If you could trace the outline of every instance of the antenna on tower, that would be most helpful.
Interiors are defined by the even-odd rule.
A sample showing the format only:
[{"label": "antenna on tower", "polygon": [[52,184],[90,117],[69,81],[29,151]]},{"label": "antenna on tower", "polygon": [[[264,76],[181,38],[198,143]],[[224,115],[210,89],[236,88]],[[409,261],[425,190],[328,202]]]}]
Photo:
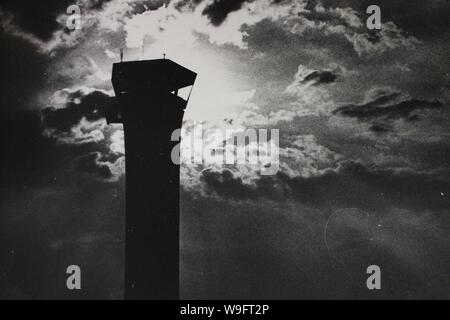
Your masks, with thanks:
[{"label": "antenna on tower", "polygon": [[123,48],[121,48],[120,51],[120,61],[122,64],[123,60]]},{"label": "antenna on tower", "polygon": [[140,59],[138,60],[143,60],[145,48],[144,40],[142,40],[141,48]]}]

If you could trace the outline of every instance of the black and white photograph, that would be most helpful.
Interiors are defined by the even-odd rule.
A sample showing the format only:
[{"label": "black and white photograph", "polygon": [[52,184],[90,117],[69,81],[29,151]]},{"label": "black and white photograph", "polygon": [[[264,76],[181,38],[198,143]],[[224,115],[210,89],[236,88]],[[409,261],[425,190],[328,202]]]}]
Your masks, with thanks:
[{"label": "black and white photograph", "polygon": [[[0,300],[127,300],[178,301],[174,312],[183,320],[247,315],[261,319],[276,312],[270,301],[329,300],[450,300],[450,0],[0,0]],[[204,301],[236,301],[213,306]]]}]

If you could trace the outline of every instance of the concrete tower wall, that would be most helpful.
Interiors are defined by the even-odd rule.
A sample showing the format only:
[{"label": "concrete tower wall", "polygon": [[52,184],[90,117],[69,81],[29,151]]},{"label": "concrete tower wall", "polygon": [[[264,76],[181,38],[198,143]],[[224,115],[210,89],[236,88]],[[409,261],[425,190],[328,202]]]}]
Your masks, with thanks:
[{"label": "concrete tower wall", "polygon": [[179,295],[179,167],[171,162],[171,151],[176,143],[171,141],[171,135],[174,130],[181,127],[182,122],[183,110],[177,109],[168,96],[152,96],[151,103],[145,96],[128,99],[125,104],[130,111],[124,114],[124,121],[126,160],[126,272],[125,280],[126,284],[125,294],[127,299],[178,299]]},{"label": "concrete tower wall", "polygon": [[194,84],[196,74],[189,70],[169,60],[150,60],[115,64],[113,68],[113,84],[119,107],[107,113],[108,123],[123,123],[125,136],[126,166],[126,226],[125,299],[150,299],[154,300],[179,299],[179,190],[180,168],[172,162],[171,155],[172,150],[178,142],[172,142],[171,137],[174,130],[181,128],[184,112],[187,102],[176,95],[178,89]]}]

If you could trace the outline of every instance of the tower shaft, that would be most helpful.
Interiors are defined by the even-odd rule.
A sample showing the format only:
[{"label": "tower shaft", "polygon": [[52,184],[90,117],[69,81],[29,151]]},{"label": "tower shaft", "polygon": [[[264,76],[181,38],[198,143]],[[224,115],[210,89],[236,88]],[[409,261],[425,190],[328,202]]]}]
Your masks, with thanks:
[{"label": "tower shaft", "polygon": [[125,271],[125,298],[136,300],[148,299],[153,300],[179,299],[179,199],[180,175],[179,166],[173,163],[171,157],[172,150],[178,142],[172,142],[171,137],[174,130],[181,128],[184,112],[187,102],[176,95],[178,89],[194,83],[196,74],[168,60],[153,60],[115,64],[113,70],[113,83],[118,103],[118,109],[112,111],[107,115],[108,123],[123,123],[125,139],[126,165],[126,218]]},{"label": "tower shaft", "polygon": [[[162,121],[155,111],[170,107],[167,100],[153,97],[150,105],[146,98],[133,97],[127,104],[137,108],[135,112],[124,117],[124,124],[126,159],[126,273],[125,280],[126,284],[125,293],[127,299],[178,299],[179,295],[179,167],[171,162],[171,151],[174,145],[170,140],[171,134],[175,129],[181,126],[181,119],[174,119],[170,121]],[[141,110],[152,110],[151,115],[143,114]],[[153,117],[153,121],[148,122],[149,116]]]}]

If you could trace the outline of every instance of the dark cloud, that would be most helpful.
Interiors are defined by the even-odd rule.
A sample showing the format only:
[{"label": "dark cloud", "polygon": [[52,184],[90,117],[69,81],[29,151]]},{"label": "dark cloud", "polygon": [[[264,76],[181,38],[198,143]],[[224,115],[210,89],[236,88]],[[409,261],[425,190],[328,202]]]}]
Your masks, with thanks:
[{"label": "dark cloud", "polygon": [[[48,173],[44,172],[49,169],[46,164],[50,165],[51,161],[46,161],[43,156],[48,148],[48,144],[46,140],[42,135],[42,126],[37,112],[25,111],[23,109],[13,112],[0,112],[0,117],[2,121],[0,128],[0,145],[2,152],[0,159],[0,186],[6,188],[21,182],[24,185],[32,185]],[[39,169],[42,165],[46,170]]]},{"label": "dark cloud", "polygon": [[252,198],[258,195],[256,193],[250,186],[245,186],[241,178],[234,177],[234,174],[229,170],[217,171],[209,169],[203,172],[203,178],[205,183],[214,190],[220,194],[225,196],[229,196],[237,198]]},{"label": "dark cloud", "polygon": [[[57,21],[58,16],[63,15],[69,16],[67,9],[72,5],[79,5],[81,12],[81,16],[94,12],[100,12],[106,3],[112,0],[82,0],[78,1],[72,0],[51,0],[40,3],[23,0],[4,0],[0,5],[0,10],[3,15],[3,19],[7,19],[12,18],[11,22],[22,31],[33,35],[38,39],[45,42],[51,40],[54,32],[62,29],[66,32],[72,32],[64,26],[64,21]],[[124,13],[124,15],[135,14],[139,14],[148,10],[154,10],[170,2],[170,0],[145,0],[143,1],[129,1],[130,7],[132,8],[131,12]],[[0,20],[2,17],[0,14]]]},{"label": "dark cloud", "polygon": [[216,26],[220,26],[226,19],[228,15],[232,12],[240,10],[245,2],[251,2],[255,0],[214,0],[204,9],[203,14],[207,16],[210,20],[212,24]]},{"label": "dark cloud", "polygon": [[113,177],[113,173],[112,173],[110,168],[106,164],[102,164],[99,162],[100,154],[95,152],[89,154],[81,156],[81,157],[75,160],[74,166],[74,170],[78,172],[83,172],[88,174],[92,174],[94,177],[102,179],[109,179]]},{"label": "dark cloud", "polygon": [[[225,21],[230,13],[235,12],[241,10],[243,6],[246,2],[250,3],[256,0],[212,0],[208,4],[203,11],[203,15],[207,16],[213,25],[218,27]],[[180,11],[187,8],[192,9],[196,7],[200,3],[205,0],[182,0],[176,3],[176,8]],[[285,0],[273,0],[272,2],[274,5],[284,1]]]},{"label": "dark cloud", "polygon": [[67,8],[71,5],[76,4],[80,5],[81,10],[98,10],[102,8],[103,4],[111,0],[93,0],[85,1],[82,3],[71,0],[51,0],[39,3],[22,0],[4,0],[0,5],[0,9],[12,14],[14,23],[19,26],[25,31],[33,34],[40,39],[44,41],[50,40],[53,32],[61,28],[61,26],[56,20],[59,14],[66,14]]},{"label": "dark cloud", "polygon": [[73,0],[53,0],[42,2],[32,2],[24,0],[5,0],[0,4],[0,8],[5,11],[13,14],[14,22],[21,27],[24,31],[32,33],[42,40],[50,40],[52,33],[60,27],[59,23],[56,21],[56,17],[67,10],[68,6],[75,3]]},{"label": "dark cloud", "polygon": [[[1,186],[23,184],[28,186],[53,179],[57,176],[69,179],[74,174],[85,173],[97,179],[104,180],[109,180],[121,172],[111,172],[111,166],[120,166],[119,160],[124,154],[112,152],[109,145],[111,136],[116,130],[105,126],[96,124],[97,119],[102,124],[104,116],[103,111],[114,100],[100,91],[94,91],[84,96],[80,90],[70,94],[65,108],[56,109],[52,108],[45,108],[42,112],[20,109],[13,113],[7,112],[0,112],[1,117],[4,122],[1,128],[1,135],[0,144],[3,154],[8,156],[1,157]],[[79,124],[83,118],[87,120],[83,126]],[[77,133],[72,132],[73,128],[79,126]],[[80,104],[75,103],[73,99],[79,99]],[[101,134],[101,139],[97,138],[96,134]]]},{"label": "dark cloud", "polygon": [[187,9],[191,10],[196,8],[203,0],[180,0],[175,3],[175,8],[180,11]]},{"label": "dark cloud", "polygon": [[207,189],[222,197],[240,200],[250,199],[254,200],[261,199],[270,199],[276,201],[283,198],[292,199],[307,206],[320,207],[352,207],[376,210],[385,207],[395,206],[406,209],[433,210],[443,210],[450,205],[448,198],[442,196],[442,194],[450,194],[450,183],[448,175],[432,175],[405,170],[398,172],[388,169],[369,168],[359,163],[348,162],[336,170],[327,170],[324,174],[313,177],[291,177],[281,172],[277,176],[269,177],[263,177],[249,185],[240,178],[238,173],[234,173],[227,169],[221,171],[207,170],[202,173],[202,178],[206,185]]},{"label": "dark cloud", "polygon": [[301,82],[305,84],[311,83],[316,86],[323,84],[327,84],[335,82],[339,75],[331,71],[327,71],[325,70],[323,71],[315,71],[306,76]]},{"label": "dark cloud", "polygon": [[80,122],[84,118],[89,121],[95,121],[104,118],[107,109],[116,105],[115,97],[112,97],[100,91],[94,91],[86,95],[83,91],[79,90],[77,91],[67,93],[67,102],[63,108],[47,107],[42,112],[44,125],[48,128],[55,129],[61,132],[70,130],[74,126]]},{"label": "dark cloud", "polygon": [[332,112],[336,115],[358,119],[359,121],[373,123],[372,130],[379,133],[388,130],[382,125],[388,122],[403,119],[412,122],[420,120],[420,116],[418,112],[426,110],[442,110],[445,106],[439,101],[427,101],[415,99],[409,99],[398,102],[400,95],[399,93],[387,93],[365,104],[359,105],[348,105],[340,107]]},{"label": "dark cloud", "polygon": [[379,124],[375,124],[370,127],[370,130],[377,134],[381,134],[389,132],[389,130],[381,125]]},{"label": "dark cloud", "polygon": [[0,74],[0,112],[14,113],[15,112],[21,112],[26,109],[36,109],[35,100],[35,95],[47,84],[47,68],[50,60],[36,53],[34,46],[26,41],[4,33],[0,31],[0,41],[2,45],[0,56],[0,68],[2,71]]},{"label": "dark cloud", "polygon": [[[441,35],[450,32],[450,23],[448,17],[450,10],[450,4],[448,1],[436,0],[425,1],[417,0],[400,0],[396,1],[384,0],[379,0],[376,4],[381,8],[382,18],[383,22],[393,21],[397,25],[404,30],[420,38],[434,38],[438,35]],[[344,0],[309,0],[309,8],[313,8],[319,3],[328,8],[342,8],[349,7],[358,11],[360,16],[367,17],[366,11],[369,6],[374,4],[373,1],[367,0],[360,1]]]},{"label": "dark cloud", "polygon": [[[92,158],[83,158],[96,150],[102,150],[102,146],[63,146],[57,145],[42,134],[44,129],[38,112],[26,110],[22,107],[12,113],[1,112],[0,143],[2,154],[0,161],[0,299],[45,299],[114,298],[118,299],[122,298],[123,257],[122,221],[124,201],[123,180],[116,183],[105,183],[103,178],[108,172],[104,169],[97,172],[97,165]],[[65,286],[65,268],[75,263],[81,266],[85,276],[84,290],[78,294],[69,293]],[[73,170],[77,165],[81,166],[77,171]]]},{"label": "dark cloud", "polygon": [[[35,178],[32,188],[28,185],[17,187],[12,184],[8,185],[9,192],[0,191],[3,202],[1,207],[0,228],[2,241],[0,245],[1,299],[93,299],[101,297],[105,299],[120,299],[122,295],[123,271],[123,251],[122,220],[124,208],[123,183],[106,184],[87,178],[83,175],[59,180],[60,175],[56,175],[58,180],[39,181]],[[65,270],[71,264],[78,264],[82,269],[84,282],[82,292],[69,292],[65,286],[66,278]],[[36,164],[40,169],[48,172],[46,168]]]},{"label": "dark cloud", "polygon": [[[235,12],[241,10],[245,3],[250,3],[259,0],[213,0],[204,8],[203,14],[206,15],[214,26],[220,26],[227,18],[230,13]],[[194,0],[190,1],[188,0],[184,0],[180,2],[180,7],[194,6],[203,1],[201,0]],[[272,0],[271,3],[272,5],[276,5],[280,3],[285,2],[285,0]],[[242,22],[245,24],[245,21]]]},{"label": "dark cloud", "polygon": [[221,170],[207,169],[202,172],[202,179],[208,189],[213,191],[221,197],[228,197],[232,199],[278,199],[283,198],[283,190],[281,190],[276,180],[269,176],[262,176],[254,183],[245,183],[241,177],[240,177],[238,172],[234,172],[228,169]]},{"label": "dark cloud", "polygon": [[363,209],[379,209],[385,206],[395,206],[401,208],[416,210],[444,210],[450,205],[449,200],[441,195],[450,193],[450,182],[440,178],[442,177],[405,171],[401,172],[390,170],[371,169],[356,163],[350,163],[335,171],[330,171],[322,176],[310,178],[289,178],[281,175],[282,180],[289,185],[292,191],[291,196],[301,202],[306,204],[315,206],[328,205],[340,207],[355,207]]},{"label": "dark cloud", "polygon": [[[124,181],[111,182],[106,158],[96,156],[109,150],[102,144],[78,145],[60,145],[42,134],[45,128],[41,120],[41,114],[36,110],[31,110],[21,103],[24,99],[5,109],[1,109],[0,146],[2,153],[0,161],[0,298],[5,299],[113,299],[122,299],[123,267],[123,243]],[[67,265],[80,264],[84,274],[84,291],[77,293],[69,292],[65,286]],[[67,121],[67,128],[71,121]]]},{"label": "dark cloud", "polygon": [[[230,201],[224,198],[192,198],[190,194],[183,193],[181,198],[182,208],[181,288],[183,299],[383,299],[449,297],[448,282],[445,275],[449,262],[447,258],[449,220],[446,215],[387,208],[377,211],[369,206],[363,209],[336,206],[315,208],[302,205],[287,198],[279,202],[273,202],[260,199],[256,201]],[[381,266],[383,273],[383,290],[377,293],[366,290],[366,267],[374,264]]]},{"label": "dark cloud", "polygon": [[68,174],[78,172],[102,181],[117,181],[124,172],[123,151],[115,150],[111,145],[119,143],[112,138],[117,129],[106,125],[105,114],[107,108],[114,107],[116,102],[115,97],[111,97],[103,92],[95,90],[87,93],[83,90],[72,91],[62,90],[60,99],[66,100],[63,106],[46,108],[42,112],[42,123],[44,127],[44,135],[73,155],[71,162],[67,167]]}]

